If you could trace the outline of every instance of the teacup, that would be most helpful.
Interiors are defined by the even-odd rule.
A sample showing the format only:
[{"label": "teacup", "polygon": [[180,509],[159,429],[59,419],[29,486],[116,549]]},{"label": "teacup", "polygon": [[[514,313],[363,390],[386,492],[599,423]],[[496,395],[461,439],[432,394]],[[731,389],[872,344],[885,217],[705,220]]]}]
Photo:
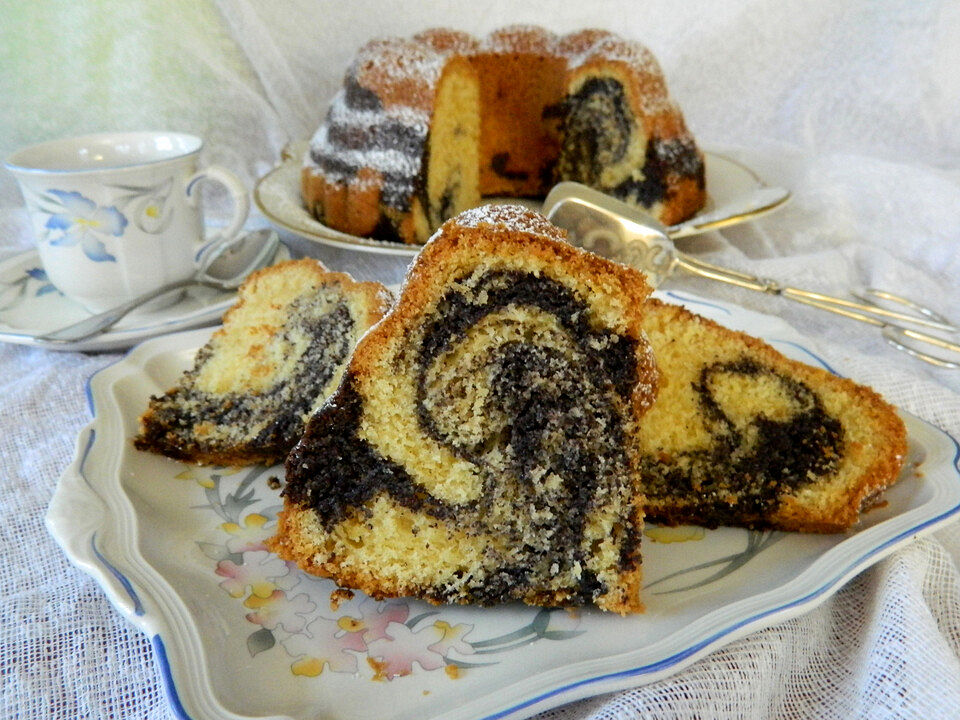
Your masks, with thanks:
[{"label": "teacup", "polygon": [[[197,170],[203,140],[192,135],[173,132],[113,132],[49,141],[17,151],[4,163],[20,184],[35,233],[40,260],[50,281],[66,296],[96,313],[169,283],[190,278],[208,254],[236,241],[250,209],[247,190],[236,176],[222,167],[210,166]],[[233,217],[224,230],[214,237],[206,237],[197,183],[208,178],[226,185],[234,204]]]}]

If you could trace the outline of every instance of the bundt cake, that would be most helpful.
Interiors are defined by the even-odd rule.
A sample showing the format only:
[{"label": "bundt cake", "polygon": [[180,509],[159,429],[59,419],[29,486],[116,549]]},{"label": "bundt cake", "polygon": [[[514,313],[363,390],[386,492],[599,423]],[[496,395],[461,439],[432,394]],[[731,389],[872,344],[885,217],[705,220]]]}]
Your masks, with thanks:
[{"label": "bundt cake", "polygon": [[537,214],[514,205],[473,209],[446,223],[417,257],[392,312],[359,342],[338,390],[309,421],[303,437],[287,459],[283,510],[270,548],[308,571],[377,597],[416,596],[435,602],[491,604],[515,600],[550,606],[589,604],[620,613],[640,611],[642,503],[638,490],[638,422],[655,395],[656,372],[640,325],[648,287],[641,274],[565,244],[562,232]]},{"label": "bundt cake", "polygon": [[728,329],[679,307],[651,299],[643,312],[643,328],[652,346],[661,378],[657,400],[645,416],[640,428],[641,470],[647,518],[665,524],[729,525],[813,532],[839,532],[852,526],[886,486],[896,481],[906,452],[905,426],[894,409],[870,389],[822,370],[788,359],[760,340]]},{"label": "bundt cake", "polygon": [[360,50],[309,147],[302,173],[302,196],[307,209],[329,227],[355,235],[422,244],[443,221],[491,196],[542,197],[556,181],[580,181],[636,205],[670,225],[694,214],[705,202],[704,161],[668,92],[657,61],[643,45],[600,30],[586,30],[559,38],[538,27],[515,27],[498,30],[482,41],[460,32],[435,28],[408,39],[373,40]]},{"label": "bundt cake", "polygon": [[317,260],[304,259],[276,264],[252,274],[240,288],[238,301],[224,316],[223,325],[198,352],[194,364],[167,393],[152,398],[140,421],[140,431],[134,442],[136,447],[188,462],[227,465],[271,464],[282,461],[301,435],[306,419],[336,387],[352,350],[363,333],[383,316],[392,301],[385,287],[377,283],[357,283],[343,273],[328,272]]}]

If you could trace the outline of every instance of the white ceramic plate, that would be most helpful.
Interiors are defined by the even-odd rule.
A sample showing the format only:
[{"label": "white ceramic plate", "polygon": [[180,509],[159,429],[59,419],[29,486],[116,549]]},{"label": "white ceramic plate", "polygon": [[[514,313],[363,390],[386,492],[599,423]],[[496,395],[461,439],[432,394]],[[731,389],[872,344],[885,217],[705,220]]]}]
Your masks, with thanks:
[{"label": "white ceramic plate", "polygon": [[[179,301],[161,309],[134,312],[105,333],[89,339],[73,343],[57,344],[40,343],[36,337],[89,317],[91,313],[59,292],[48,280],[36,251],[30,250],[0,262],[0,342],[39,346],[49,350],[72,351],[112,351],[128,348],[149,337],[217,323],[236,297],[236,292],[197,287],[187,289]],[[283,246],[278,252],[275,262],[290,258],[290,252]]]},{"label": "white ceramic plate", "polygon": [[[281,163],[258,181],[253,194],[254,200],[262,213],[275,225],[302,238],[331,246],[371,252],[410,256],[415,255],[422,246],[360,237],[338,231],[322,224],[303,207],[300,191],[302,160],[308,143],[295,143],[285,149]],[[705,152],[706,185],[708,200],[706,206],[689,221],[685,222],[672,237],[678,238],[747,221],[781,207],[789,195],[772,205],[749,211],[739,210],[735,216],[723,214],[713,217],[713,210],[754,195],[758,188],[765,187],[764,183],[751,169],[732,159],[716,153]],[[527,199],[509,199],[539,210],[541,202]],[[701,217],[705,220],[702,224],[691,222]]]},{"label": "white ceramic plate", "polygon": [[[492,608],[433,606],[409,599],[375,603],[360,594],[336,608],[330,603],[331,582],[309,577],[263,550],[262,540],[272,533],[280,498],[266,481],[277,469],[196,468],[134,450],[130,441],[149,395],[170,386],[211,330],[197,330],[150,340],[90,379],[89,392],[93,420],[79,435],[75,460],[62,476],[47,516],[48,527],[73,561],[96,578],[119,610],[152,638],[175,714],[195,720],[253,718],[394,718],[401,720],[521,718],[581,698],[654,681],[678,671],[727,642],[804,612],[825,600],[856,574],[916,536],[948,522],[960,509],[957,443],[937,428],[905,414],[911,447],[904,478],[886,493],[887,505],[870,511],[853,533],[822,536],[734,529],[648,528],[644,540],[645,614],[623,618],[590,610],[572,613],[515,606]],[[804,339],[779,319],[668,292],[666,296],[737,329],[749,328],[787,354],[809,362],[825,364],[805,348]]]}]

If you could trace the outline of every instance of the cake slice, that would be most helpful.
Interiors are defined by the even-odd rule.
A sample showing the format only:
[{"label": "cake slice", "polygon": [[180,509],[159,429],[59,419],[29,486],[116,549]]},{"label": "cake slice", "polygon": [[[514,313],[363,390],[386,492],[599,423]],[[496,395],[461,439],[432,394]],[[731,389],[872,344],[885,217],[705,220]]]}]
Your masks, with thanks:
[{"label": "cake slice", "polygon": [[640,325],[649,288],[640,273],[567,245],[561,231],[536,214],[514,205],[470,210],[447,222],[418,256],[393,311],[359,342],[338,391],[310,420],[303,437],[287,459],[283,510],[270,548],[308,571],[379,598],[411,595],[435,602],[492,604],[515,600],[546,606],[594,605],[620,613],[640,611],[642,499],[638,491],[638,423],[655,395],[656,371]]},{"label": "cake slice", "polygon": [[239,301],[224,316],[223,325],[198,352],[192,369],[186,372],[172,389],[151,399],[134,444],[138,448],[192,463],[228,465],[274,464],[281,461],[301,436],[306,420],[337,386],[351,353],[359,338],[385,314],[391,302],[390,294],[380,283],[356,283],[347,274],[328,272],[319,261],[304,259],[276,264],[252,274],[239,290]]},{"label": "cake slice", "polygon": [[818,368],[788,359],[761,340],[728,329],[679,307],[651,299],[643,314],[643,327],[652,345],[661,377],[657,401],[645,416],[639,434],[646,517],[665,524],[729,525],[813,532],[838,532],[855,525],[862,509],[876,501],[884,488],[897,480],[906,451],[905,426],[894,409],[872,390]]}]

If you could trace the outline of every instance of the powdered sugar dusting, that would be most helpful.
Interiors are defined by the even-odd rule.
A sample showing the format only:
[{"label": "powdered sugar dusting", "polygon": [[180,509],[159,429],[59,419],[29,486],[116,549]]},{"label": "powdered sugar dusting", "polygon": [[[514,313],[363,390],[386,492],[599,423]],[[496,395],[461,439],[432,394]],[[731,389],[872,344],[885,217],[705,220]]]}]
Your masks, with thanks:
[{"label": "powdered sugar dusting", "polygon": [[520,205],[510,204],[490,204],[465,211],[454,218],[451,223],[465,227],[476,228],[484,224],[499,226],[509,229],[522,231],[545,236],[557,240],[565,240],[564,232],[552,224],[542,215]]},{"label": "powdered sugar dusting", "polygon": [[438,82],[445,60],[445,54],[437,52],[425,44],[402,38],[388,38],[367,43],[358,53],[351,70],[355,78],[368,73],[375,73],[387,81],[400,81],[414,78],[429,86]]},{"label": "powdered sugar dusting", "polygon": [[[329,140],[329,125],[323,123],[311,140],[310,151],[305,158],[305,166],[321,170],[333,180],[342,181],[354,175],[356,170],[366,167],[384,175],[399,177],[414,177],[419,173],[422,163],[422,155],[411,156],[397,150],[385,149],[347,150],[332,144]],[[336,168],[325,164],[321,165],[322,160],[336,157]]]},{"label": "powdered sugar dusting", "polygon": [[339,125],[367,128],[383,123],[386,118],[416,129],[426,136],[430,118],[429,112],[409,106],[397,105],[377,110],[360,110],[347,107],[343,97],[346,93],[341,89],[333,99],[327,117],[327,122]]},{"label": "powdered sugar dusting", "polygon": [[[656,59],[644,45],[602,30],[585,30],[559,38],[539,26],[517,25],[493,31],[482,42],[463,32],[439,29],[428,30],[413,39],[393,38],[371,41],[361,48],[348,72],[344,87],[352,86],[354,99],[345,88],[335,95],[326,118],[313,137],[304,164],[313,171],[340,183],[352,179],[361,168],[369,168],[397,185],[391,193],[400,207],[405,203],[399,195],[412,194],[422,168],[436,88],[447,59],[454,53],[466,56],[487,53],[529,53],[552,54],[566,58],[570,70],[595,61],[621,62],[633,69],[641,89],[643,110],[653,116],[673,111]],[[363,137],[378,138],[378,142],[358,142]],[[531,228],[532,233],[544,230]]]},{"label": "powdered sugar dusting", "polygon": [[571,48],[571,53],[567,56],[570,69],[575,69],[592,62],[617,62],[625,64],[634,74],[641,88],[639,100],[644,113],[652,115],[676,110],[669,98],[661,69],[652,52],[640,42],[627,40],[611,34],[597,34],[584,46]]},{"label": "powdered sugar dusting", "polygon": [[534,53],[557,54],[558,37],[539,26],[529,25],[513,25],[491,32],[481,44],[478,52],[511,53]]}]

